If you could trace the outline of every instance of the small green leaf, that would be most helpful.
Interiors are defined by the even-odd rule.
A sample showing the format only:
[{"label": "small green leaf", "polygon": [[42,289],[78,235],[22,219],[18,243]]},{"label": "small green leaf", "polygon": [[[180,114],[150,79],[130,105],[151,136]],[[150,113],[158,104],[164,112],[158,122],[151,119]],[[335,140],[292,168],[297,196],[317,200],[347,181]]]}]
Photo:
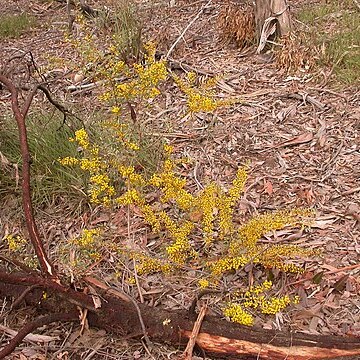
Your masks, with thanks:
[{"label": "small green leaf", "polygon": [[312,281],[315,284],[320,284],[322,280],[324,272],[325,271],[322,271],[318,273],[313,276]]}]

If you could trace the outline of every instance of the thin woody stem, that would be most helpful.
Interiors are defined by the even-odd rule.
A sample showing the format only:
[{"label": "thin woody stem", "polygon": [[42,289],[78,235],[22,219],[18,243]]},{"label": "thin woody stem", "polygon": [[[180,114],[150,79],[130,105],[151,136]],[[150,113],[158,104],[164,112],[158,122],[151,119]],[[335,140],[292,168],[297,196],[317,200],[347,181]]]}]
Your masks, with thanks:
[{"label": "thin woody stem", "polygon": [[34,248],[37,257],[40,264],[41,270],[45,276],[57,279],[56,272],[45,251],[34,217],[31,197],[30,176],[30,167],[31,159],[28,145],[27,132],[25,121],[26,114],[34,95],[34,91],[29,95],[24,108],[24,113],[21,112],[18,100],[18,91],[14,84],[6,77],[0,74],[0,82],[4,84],[9,90],[11,94],[11,98],[12,110],[17,123],[19,134],[20,147],[22,159],[22,200],[26,224],[30,239]]}]

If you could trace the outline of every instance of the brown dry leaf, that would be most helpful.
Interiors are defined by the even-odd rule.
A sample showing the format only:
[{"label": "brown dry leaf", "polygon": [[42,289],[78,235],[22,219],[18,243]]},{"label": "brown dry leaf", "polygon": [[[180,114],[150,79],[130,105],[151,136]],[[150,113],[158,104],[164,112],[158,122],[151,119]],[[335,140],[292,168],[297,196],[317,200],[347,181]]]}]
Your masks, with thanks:
[{"label": "brown dry leaf", "polygon": [[300,192],[300,198],[304,199],[308,205],[313,204],[313,203],[315,199],[315,195],[312,189],[313,188],[308,188],[310,189],[304,189],[304,190]]},{"label": "brown dry leaf", "polygon": [[100,296],[97,293],[95,289],[95,288],[88,284],[89,285],[87,285],[90,291],[90,294],[92,298],[92,300],[94,304],[95,309],[101,308],[102,304]]},{"label": "brown dry leaf", "polygon": [[316,333],[317,335],[318,331],[316,330],[319,324],[320,320],[320,319],[318,316],[314,316],[311,320],[309,326],[309,330],[310,332],[315,334]]},{"label": "brown dry leaf", "polygon": [[324,273],[324,271],[321,271],[319,272],[313,276],[312,280],[314,284],[320,284],[322,280]]},{"label": "brown dry leaf", "polygon": [[89,223],[93,226],[95,226],[101,223],[105,223],[109,221],[110,219],[110,218],[109,214],[103,213],[105,214],[100,214],[97,218],[90,222],[92,223]]},{"label": "brown dry leaf", "polygon": [[286,118],[294,116],[296,114],[297,106],[295,105],[290,105],[290,106],[286,108],[281,110],[276,116],[276,117],[280,123],[281,122],[284,121]]},{"label": "brown dry leaf", "polygon": [[314,222],[310,224],[310,227],[314,228],[325,229],[329,229],[331,224],[335,223],[337,221],[337,217],[331,216],[329,217],[322,217],[317,218]]},{"label": "brown dry leaf", "polygon": [[277,145],[275,145],[275,148],[290,146],[293,146],[301,144],[310,142],[313,138],[314,136],[312,132],[306,132],[296,137],[284,142]]},{"label": "brown dry leaf", "polygon": [[345,215],[348,215],[352,217],[356,220],[357,223],[360,223],[360,209],[359,205],[355,204],[351,203],[353,204],[349,204],[349,206],[347,207]]},{"label": "brown dry leaf", "polygon": [[318,137],[318,142],[320,147],[323,148],[325,144],[327,139],[326,134],[326,128],[327,126],[325,121],[321,119],[318,120],[321,125],[321,126],[316,135],[317,139]]},{"label": "brown dry leaf", "polygon": [[273,186],[271,181],[264,179],[264,185],[263,190],[266,194],[271,195],[272,195],[273,191]]},{"label": "brown dry leaf", "polygon": [[338,280],[334,283],[332,287],[337,291],[340,292],[342,292],[346,287],[347,282],[349,278],[349,274],[345,274],[347,275],[344,275]]}]

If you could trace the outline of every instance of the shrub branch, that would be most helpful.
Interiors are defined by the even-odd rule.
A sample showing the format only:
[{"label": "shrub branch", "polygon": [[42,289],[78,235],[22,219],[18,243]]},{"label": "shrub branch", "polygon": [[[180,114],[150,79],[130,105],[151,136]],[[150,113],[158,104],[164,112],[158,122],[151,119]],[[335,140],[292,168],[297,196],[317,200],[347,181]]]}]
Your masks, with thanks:
[{"label": "shrub branch", "polygon": [[18,99],[18,90],[11,80],[0,74],[0,82],[7,87],[11,94],[11,104],[13,113],[17,123],[19,134],[19,138],[22,160],[22,198],[23,206],[27,229],[33,246],[40,265],[41,270],[43,274],[48,277],[57,278],[57,276],[53,265],[46,254],[34,217],[33,208],[31,198],[30,175],[30,169],[31,159],[28,145],[26,124],[25,123],[26,115],[30,106],[35,93],[35,89],[29,94],[22,111],[21,111]]}]

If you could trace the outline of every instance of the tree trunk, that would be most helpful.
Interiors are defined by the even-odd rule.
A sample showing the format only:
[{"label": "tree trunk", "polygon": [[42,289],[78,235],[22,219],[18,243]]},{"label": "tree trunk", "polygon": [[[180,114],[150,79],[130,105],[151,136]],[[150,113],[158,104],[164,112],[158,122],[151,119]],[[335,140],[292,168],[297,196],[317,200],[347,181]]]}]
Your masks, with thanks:
[{"label": "tree trunk", "polygon": [[265,46],[267,40],[273,40],[277,37],[287,34],[291,29],[291,21],[289,9],[288,5],[286,0],[255,0],[255,17],[256,29],[257,37],[259,44],[258,52],[260,52]]}]

